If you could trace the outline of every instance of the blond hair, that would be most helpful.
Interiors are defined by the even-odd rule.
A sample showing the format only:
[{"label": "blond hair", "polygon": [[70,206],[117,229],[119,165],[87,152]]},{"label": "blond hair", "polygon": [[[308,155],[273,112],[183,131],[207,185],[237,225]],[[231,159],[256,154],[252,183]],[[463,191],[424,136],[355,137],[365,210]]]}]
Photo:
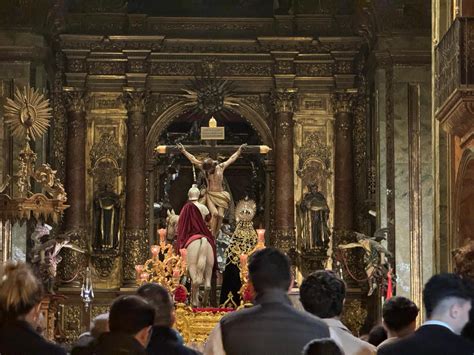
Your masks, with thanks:
[{"label": "blond hair", "polygon": [[41,302],[43,295],[43,288],[41,283],[36,277],[31,269],[26,263],[9,261],[0,269],[0,319],[14,319],[27,314],[37,305]]}]

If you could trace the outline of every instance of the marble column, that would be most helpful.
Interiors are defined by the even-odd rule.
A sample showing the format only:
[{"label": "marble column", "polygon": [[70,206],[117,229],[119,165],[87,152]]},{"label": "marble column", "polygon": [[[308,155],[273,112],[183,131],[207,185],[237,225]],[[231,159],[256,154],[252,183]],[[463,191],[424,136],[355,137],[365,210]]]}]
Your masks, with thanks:
[{"label": "marble column", "polygon": [[146,222],[146,198],[145,165],[145,120],[146,94],[144,90],[129,88],[124,88],[123,100],[128,114],[127,127],[128,131],[127,148],[126,192],[125,226],[123,256],[123,276],[122,283],[123,287],[131,287],[136,285],[135,272],[135,265],[144,263],[148,254],[148,242],[145,234]]},{"label": "marble column", "polygon": [[[64,87],[63,92],[67,115],[66,155],[65,164],[65,188],[67,195],[67,203],[70,207],[65,212],[65,231],[72,243],[86,250],[88,245],[87,241],[86,224],[86,164],[85,160],[86,140],[86,95],[83,89],[68,87]],[[85,255],[65,248],[62,253],[63,260],[59,265],[59,276],[61,285],[71,287],[80,287],[82,279],[81,275],[87,263],[87,259]]]},{"label": "marble column", "polygon": [[335,193],[334,200],[335,204],[334,219],[334,229],[338,231],[349,231],[353,229],[354,217],[353,205],[354,205],[353,147],[352,140],[352,108],[355,97],[354,93],[335,93],[332,98],[333,109],[335,117],[335,156],[334,160],[335,180]]},{"label": "marble column", "polygon": [[287,252],[295,248],[294,199],[294,170],[293,147],[293,116],[296,106],[296,89],[277,89],[272,94],[272,103],[274,107],[276,126],[275,153],[275,210],[274,241],[276,246]]}]

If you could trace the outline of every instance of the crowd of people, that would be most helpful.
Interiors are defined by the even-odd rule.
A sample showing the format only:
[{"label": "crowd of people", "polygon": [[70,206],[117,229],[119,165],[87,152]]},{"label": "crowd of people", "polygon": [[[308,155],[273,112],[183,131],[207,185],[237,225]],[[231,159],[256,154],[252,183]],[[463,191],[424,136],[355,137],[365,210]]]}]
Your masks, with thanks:
[{"label": "crowd of people", "polygon": [[[470,281],[455,274],[441,274],[433,276],[426,284],[423,291],[423,301],[427,320],[416,330],[416,320],[419,315],[419,307],[409,299],[402,297],[393,297],[384,303],[382,313],[382,323],[373,329],[366,340],[355,337],[341,320],[346,294],[346,285],[334,272],[327,270],[316,271],[307,277],[300,286],[300,300],[305,311],[300,311],[293,307],[288,295],[293,282],[289,259],[285,254],[274,248],[266,248],[253,254],[248,263],[249,277],[256,294],[253,307],[232,312],[222,318],[212,331],[204,347],[204,355],[247,355],[251,354],[292,355],[323,355],[418,354],[443,355],[447,354],[474,355],[474,342],[472,338],[472,324],[469,320],[473,291]],[[135,295],[119,296],[112,304],[108,314],[101,315],[93,320],[90,331],[79,338],[71,351],[71,355],[146,354],[192,355],[199,353],[185,346],[179,333],[173,329],[175,318],[173,299],[165,288],[157,284],[145,284],[138,289]],[[67,354],[61,346],[48,341],[36,330],[41,313],[41,302],[44,296],[41,282],[36,277],[28,265],[20,262],[9,262],[3,266],[0,276],[0,355]]]}]

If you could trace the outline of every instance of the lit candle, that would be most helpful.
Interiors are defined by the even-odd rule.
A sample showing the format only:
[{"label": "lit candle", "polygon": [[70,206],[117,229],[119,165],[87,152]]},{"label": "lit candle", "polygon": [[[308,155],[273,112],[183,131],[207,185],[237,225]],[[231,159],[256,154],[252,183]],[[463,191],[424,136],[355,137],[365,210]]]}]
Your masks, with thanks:
[{"label": "lit candle", "polygon": [[187,250],[183,248],[181,250],[180,248],[180,253],[182,260],[182,262],[186,263],[187,259]]},{"label": "lit candle", "polygon": [[240,255],[240,262],[241,268],[246,268],[247,264],[248,256],[249,255],[244,254]]},{"label": "lit candle", "polygon": [[161,227],[158,231],[159,233],[160,243],[165,243],[166,233],[166,229],[162,228]]},{"label": "lit candle", "polygon": [[264,247],[265,243],[265,229],[258,229],[256,230],[258,238],[258,243],[263,245]]},{"label": "lit candle", "polygon": [[160,248],[158,245],[152,245],[150,249],[151,249],[151,251],[153,258],[156,258],[159,252]]},{"label": "lit candle", "polygon": [[165,145],[160,145],[155,148],[155,151],[159,154],[165,154],[167,149],[167,146]]},{"label": "lit candle", "polygon": [[139,275],[143,272],[144,266],[142,265],[135,265],[135,269],[138,276]]},{"label": "lit candle", "polygon": [[142,272],[140,275],[140,279],[144,282],[148,282],[149,275],[150,274],[146,272]]}]

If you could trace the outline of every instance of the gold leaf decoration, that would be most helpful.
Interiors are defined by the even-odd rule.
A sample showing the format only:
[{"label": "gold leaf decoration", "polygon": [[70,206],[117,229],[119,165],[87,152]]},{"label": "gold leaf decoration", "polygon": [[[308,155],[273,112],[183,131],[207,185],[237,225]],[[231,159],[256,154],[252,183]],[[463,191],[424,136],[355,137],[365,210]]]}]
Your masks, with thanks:
[{"label": "gold leaf decoration", "polygon": [[49,102],[39,90],[25,86],[22,91],[16,87],[14,100],[8,98],[5,107],[5,121],[15,137],[22,139],[35,139],[42,136],[47,130],[49,126],[49,121],[51,117],[51,109]]}]

